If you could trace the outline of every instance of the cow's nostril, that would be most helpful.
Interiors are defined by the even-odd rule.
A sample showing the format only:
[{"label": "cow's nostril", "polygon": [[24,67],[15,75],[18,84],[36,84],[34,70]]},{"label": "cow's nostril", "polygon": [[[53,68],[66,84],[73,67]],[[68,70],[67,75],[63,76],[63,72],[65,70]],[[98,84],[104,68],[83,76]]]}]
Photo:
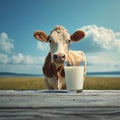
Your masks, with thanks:
[{"label": "cow's nostril", "polygon": [[65,58],[65,55],[62,55],[61,58]]},{"label": "cow's nostril", "polygon": [[53,58],[54,58],[55,61],[58,57],[58,55],[54,54]]}]

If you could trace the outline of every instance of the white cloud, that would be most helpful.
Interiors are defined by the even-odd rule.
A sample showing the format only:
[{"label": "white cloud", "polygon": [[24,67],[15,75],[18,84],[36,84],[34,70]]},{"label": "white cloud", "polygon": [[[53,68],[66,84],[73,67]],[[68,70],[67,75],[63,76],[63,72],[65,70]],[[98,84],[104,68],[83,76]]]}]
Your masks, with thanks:
[{"label": "white cloud", "polygon": [[6,40],[8,40],[8,37],[7,33],[4,32],[0,34],[0,38]]},{"label": "white cloud", "polygon": [[24,55],[21,53],[16,54],[18,55],[13,55],[11,58],[12,63],[16,64],[20,64],[23,63],[24,59]]},{"label": "white cloud", "polygon": [[25,73],[38,74],[42,73],[42,68],[44,61],[45,57],[44,56],[36,57],[28,55],[24,55],[21,53],[11,55],[3,54],[0,53],[0,72],[4,72],[2,71],[6,72],[4,71],[10,72]]},{"label": "white cloud", "polygon": [[47,43],[38,41],[37,44],[37,48],[42,51],[49,51],[50,49],[49,48],[49,44]]},{"label": "white cloud", "polygon": [[14,48],[14,46],[12,42],[13,41],[9,39],[7,33],[4,33],[4,32],[0,34],[0,51],[4,53],[10,54]]},{"label": "white cloud", "polygon": [[[38,56],[26,55],[22,53],[15,53],[14,49],[14,45],[12,41],[8,36],[7,33],[1,33],[0,36],[0,72],[2,71],[13,72],[30,73],[39,73],[41,72],[42,74],[42,67],[44,62],[45,56]],[[40,50],[44,51],[48,49],[49,49],[48,44],[43,43],[39,42],[38,47]]]},{"label": "white cloud", "polygon": [[96,54],[92,55],[94,54],[89,54],[87,55],[87,59],[88,65],[87,63],[88,68],[87,66],[88,69],[86,69],[90,72],[94,72],[93,71],[95,72],[102,71],[119,71],[120,69],[120,63],[119,59],[120,59],[118,55],[113,55],[111,52],[110,54],[106,53],[100,53]]},{"label": "white cloud", "polygon": [[104,50],[114,52],[116,49],[118,53],[119,50],[120,52],[120,32],[114,32],[113,30],[103,27],[99,27],[95,25],[87,25],[89,26],[85,26],[79,29],[85,30],[84,31],[86,32],[86,36],[84,40],[86,40],[85,43],[89,46],[87,47],[86,48],[88,53],[88,51],[92,52],[91,51],[93,52],[98,51],[96,52]]},{"label": "white cloud", "polygon": [[35,62],[36,62],[34,57],[30,56],[25,56],[24,60],[24,64],[35,64]]},{"label": "white cloud", "polygon": [[120,64],[119,58],[120,58],[117,54],[113,55],[112,53],[100,53],[96,54],[88,54],[87,56],[88,64],[93,65],[91,64],[98,65],[104,65],[111,66],[115,66]]},{"label": "white cloud", "polygon": [[[17,64],[23,64],[23,65],[27,64],[28,65],[43,64],[44,59],[45,57],[43,56],[37,57],[30,55],[25,55],[22,53],[15,53],[14,49],[14,45],[11,40],[8,36],[7,33],[4,32],[0,34],[0,64],[13,64],[11,65],[15,64],[19,65]],[[46,43],[46,46],[44,42],[44,44],[40,42],[37,43],[39,43],[38,46],[40,48],[43,50],[49,49],[48,48]]]},{"label": "white cloud", "polygon": [[0,53],[0,64],[7,64],[9,62],[8,55]]},{"label": "white cloud", "polygon": [[0,53],[0,64],[10,64],[14,65],[12,64],[19,65],[17,64],[30,65],[38,65],[39,64],[40,65],[44,63],[45,56],[44,58],[44,56],[36,57],[28,55],[24,55],[21,53],[10,55],[9,56],[6,54],[4,54]]},{"label": "white cloud", "polygon": [[89,72],[94,71],[119,71],[120,69],[120,32],[114,32],[113,30],[103,27],[99,27],[95,25],[89,25],[81,28],[80,29],[84,30],[86,34],[86,36],[83,41],[79,43],[79,48],[83,46],[84,46],[83,49],[87,55],[87,63],[88,61],[87,69]]}]

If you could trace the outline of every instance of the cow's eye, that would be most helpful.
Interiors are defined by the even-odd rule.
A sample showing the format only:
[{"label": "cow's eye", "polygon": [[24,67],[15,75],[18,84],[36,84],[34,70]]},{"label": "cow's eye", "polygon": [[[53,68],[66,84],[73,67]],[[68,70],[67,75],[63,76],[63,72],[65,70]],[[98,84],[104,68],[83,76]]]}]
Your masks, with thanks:
[{"label": "cow's eye", "polygon": [[72,41],[70,39],[65,41],[67,42],[65,43],[69,43],[68,44]]},{"label": "cow's eye", "polygon": [[70,43],[71,41],[69,38],[68,42]]}]

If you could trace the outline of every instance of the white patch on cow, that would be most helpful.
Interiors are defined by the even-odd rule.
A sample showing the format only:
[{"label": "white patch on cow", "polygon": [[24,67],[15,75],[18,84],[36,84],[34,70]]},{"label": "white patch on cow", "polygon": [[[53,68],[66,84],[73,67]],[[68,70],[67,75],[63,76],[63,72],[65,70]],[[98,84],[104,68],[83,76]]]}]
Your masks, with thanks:
[{"label": "white patch on cow", "polygon": [[60,29],[56,30],[55,28],[56,31],[52,31],[52,32],[49,37],[49,40],[48,40],[50,43],[50,48],[52,59],[53,62],[53,55],[56,54],[61,53],[65,55],[66,56],[68,52],[69,48],[69,43],[66,41],[70,40],[70,36],[68,32],[64,29],[62,28],[63,29],[58,30]]}]

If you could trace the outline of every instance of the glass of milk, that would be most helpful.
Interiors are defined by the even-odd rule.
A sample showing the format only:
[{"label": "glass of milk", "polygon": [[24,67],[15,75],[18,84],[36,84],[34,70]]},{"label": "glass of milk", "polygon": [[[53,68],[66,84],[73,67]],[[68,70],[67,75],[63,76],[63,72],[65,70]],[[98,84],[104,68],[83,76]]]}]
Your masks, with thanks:
[{"label": "glass of milk", "polygon": [[84,66],[65,66],[65,76],[67,88],[68,92],[72,92],[72,91],[76,93],[78,93],[82,92],[83,88],[83,85],[85,77]]}]

